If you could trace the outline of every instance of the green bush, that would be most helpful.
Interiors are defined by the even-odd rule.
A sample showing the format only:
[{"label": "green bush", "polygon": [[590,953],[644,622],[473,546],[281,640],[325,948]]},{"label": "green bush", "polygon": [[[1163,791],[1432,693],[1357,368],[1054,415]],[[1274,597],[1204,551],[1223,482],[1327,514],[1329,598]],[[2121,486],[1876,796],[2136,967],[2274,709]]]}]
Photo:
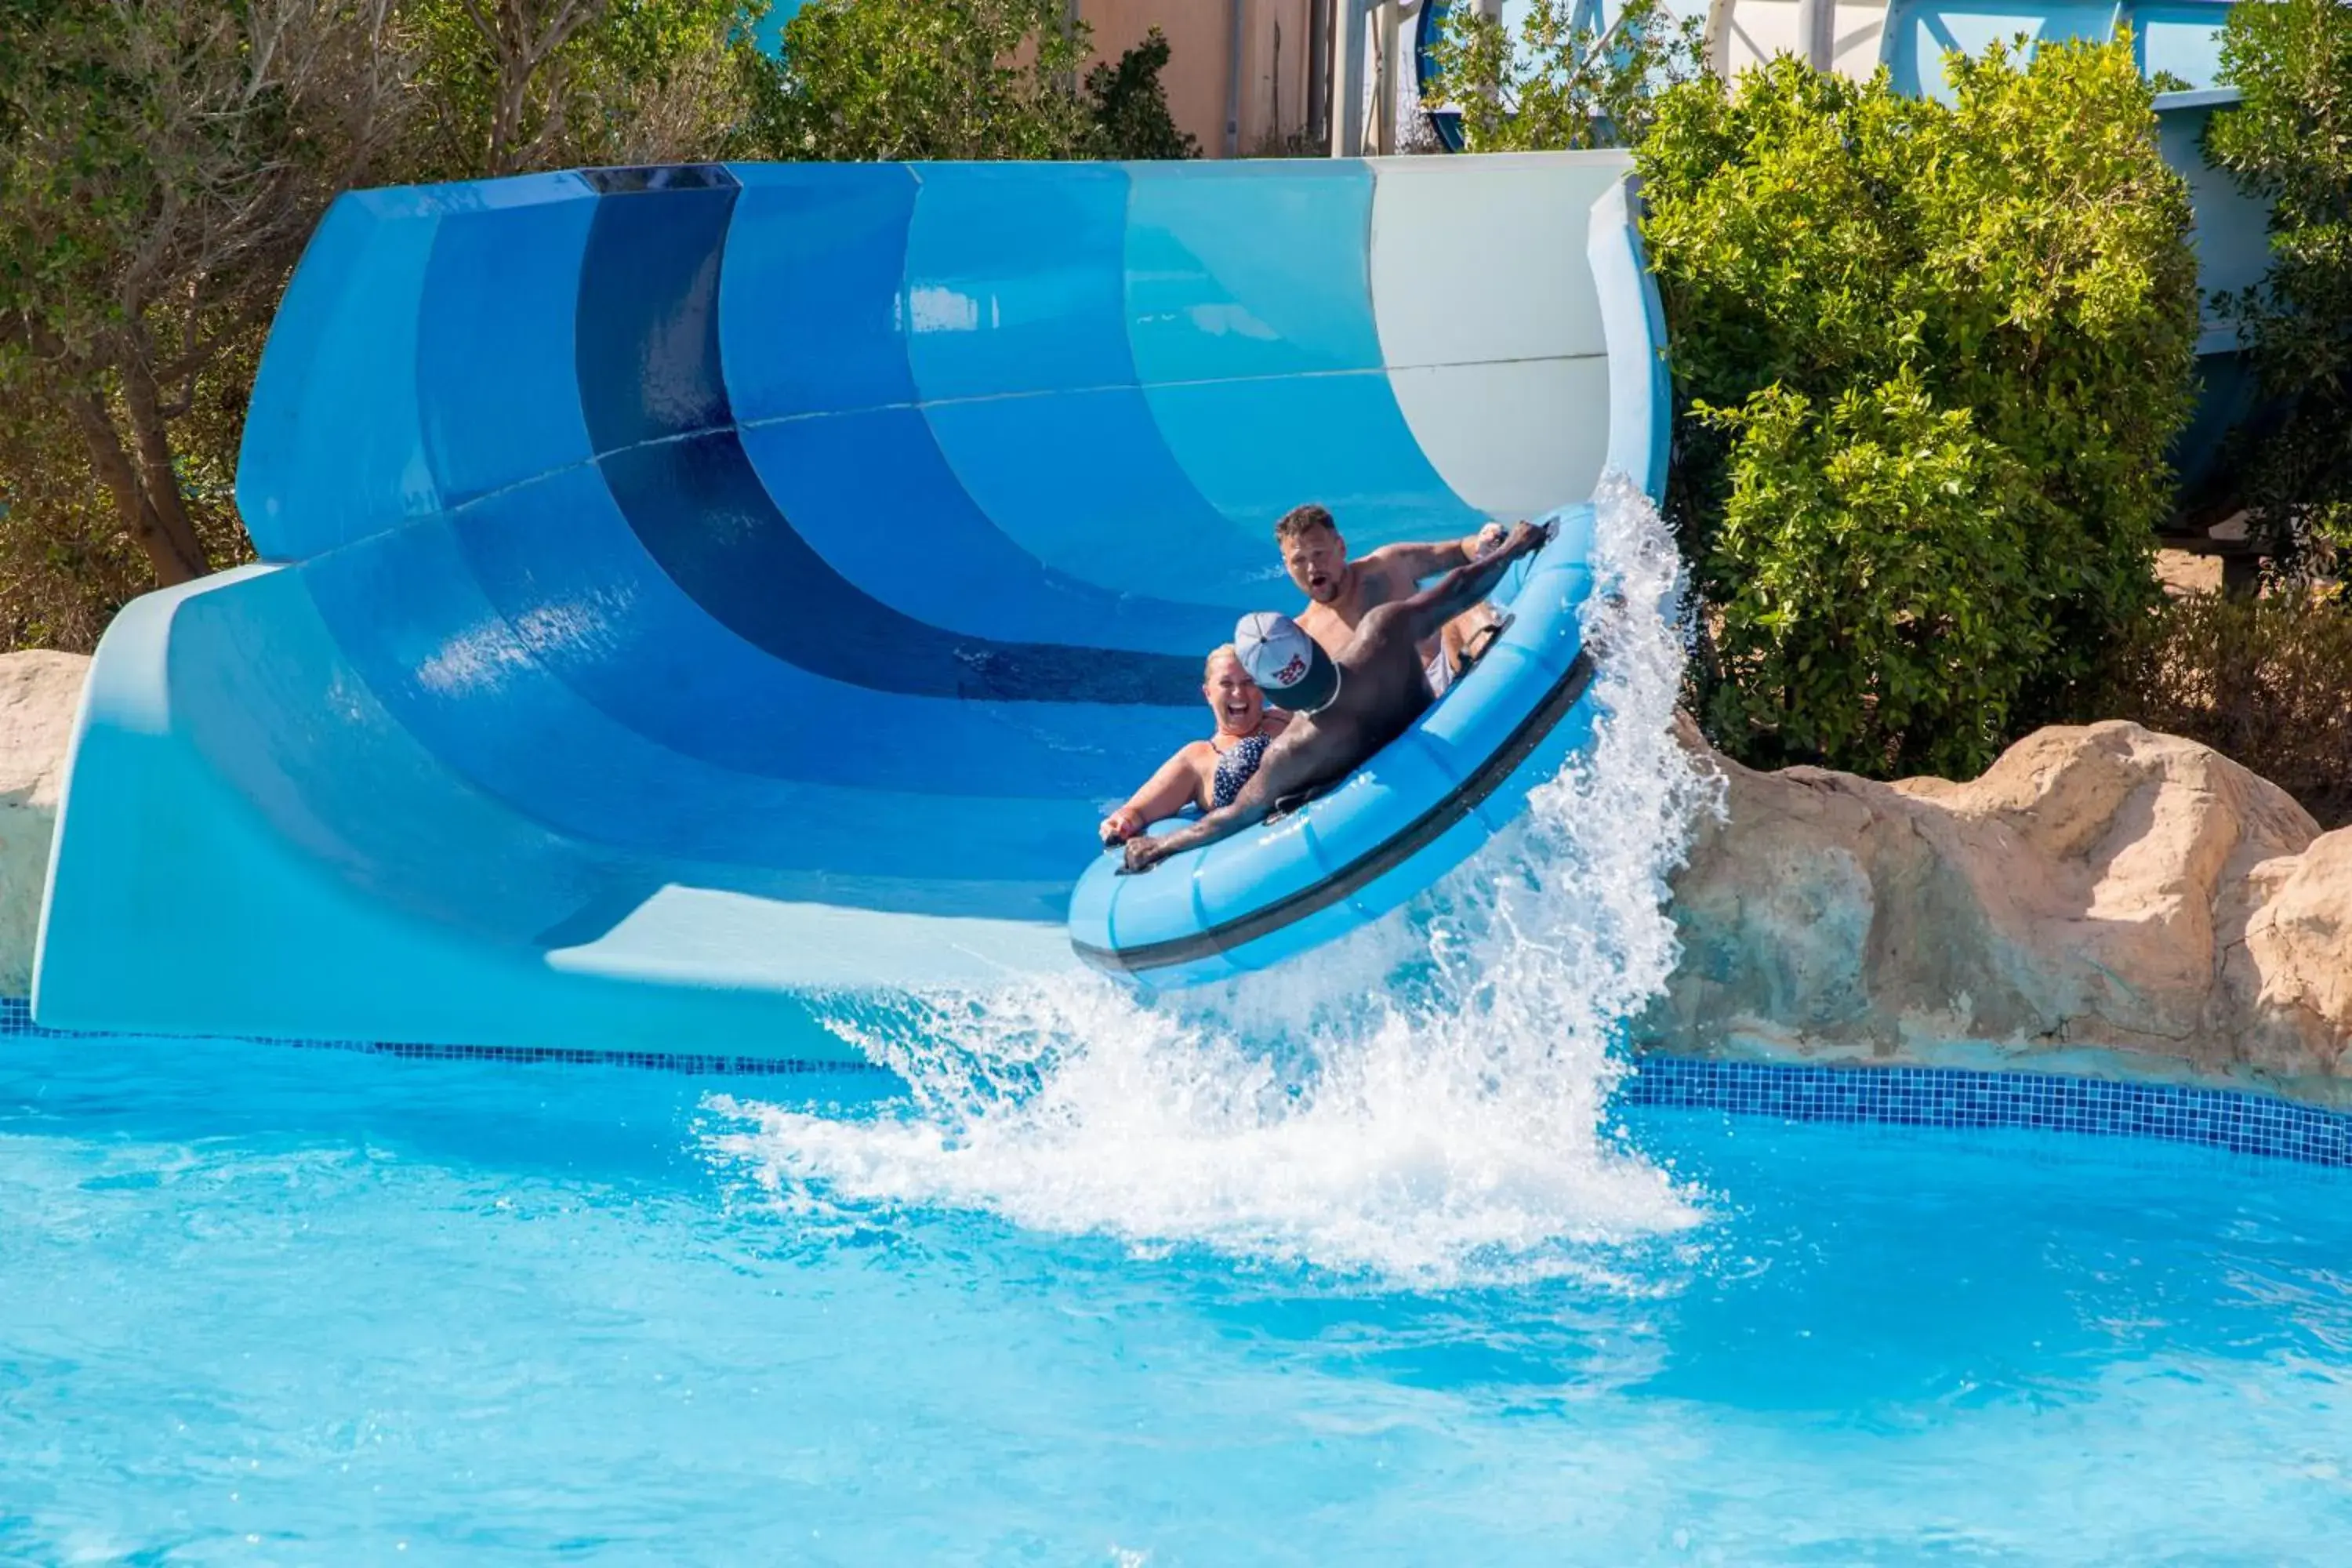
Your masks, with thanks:
[{"label": "green bush", "polygon": [[2111,658],[2099,711],[2212,746],[2294,795],[2326,827],[2352,824],[2352,605],[2341,594],[2296,589],[2259,598],[2203,595],[2165,602],[2135,623]]},{"label": "green bush", "polygon": [[2079,710],[2111,639],[2150,603],[2153,531],[2171,499],[2166,449],[2189,413],[2197,305],[2187,188],[2158,153],[2150,98],[2126,42],[2046,47],[2021,70],[2001,50],[1949,63],[1952,104],[1896,95],[1885,74],[1858,84],[1780,58],[1727,89],[1709,79],[1669,88],[1635,156],[1648,208],[1643,231],[1666,307],[1680,421],[1670,509],[1700,590],[1711,647],[1697,665],[1697,702],[1719,746],[1759,764],[1811,761],[1873,773],[1980,769],[2021,728]]},{"label": "green bush", "polygon": [[1972,772],[2004,742],[2016,679],[2049,654],[2052,628],[2034,605],[2032,536],[2043,508],[2021,463],[1977,432],[1969,410],[1937,409],[1908,367],[1883,385],[1847,391],[1824,407],[1780,384],[1754,395],[1740,410],[1704,413],[1707,425],[1732,434],[1732,488],[1717,537],[1717,555],[1740,568],[1716,606],[1719,669],[1704,715],[1718,734],[1770,733],[1780,751],[1899,773]]},{"label": "green bush", "polygon": [[1197,141],[1175,124],[1160,76],[1171,58],[1171,45],[1156,25],[1141,42],[1123,53],[1117,61],[1098,63],[1087,75],[1086,90],[1092,128],[1088,151],[1098,156],[1129,160],[1191,159],[1200,155]]},{"label": "green bush", "polygon": [[2352,10],[2334,0],[2249,0],[2231,8],[2222,34],[2222,79],[2241,90],[2241,105],[2213,118],[2207,152],[2245,191],[2273,203],[2272,267],[2263,283],[2223,303],[2240,321],[2269,404],[2245,433],[2237,467],[2251,533],[2290,576],[2312,563],[2314,552],[2352,548]]}]

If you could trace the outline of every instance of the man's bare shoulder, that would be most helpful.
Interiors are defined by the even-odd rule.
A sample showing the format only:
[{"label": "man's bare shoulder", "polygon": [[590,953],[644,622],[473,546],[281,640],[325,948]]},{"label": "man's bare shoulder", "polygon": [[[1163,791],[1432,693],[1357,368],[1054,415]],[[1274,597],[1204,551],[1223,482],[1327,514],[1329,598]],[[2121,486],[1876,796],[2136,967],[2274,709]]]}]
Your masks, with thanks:
[{"label": "man's bare shoulder", "polygon": [[1393,600],[1412,591],[1412,582],[1409,568],[1415,552],[1424,547],[1393,543],[1375,550],[1351,563],[1352,572],[1360,584],[1367,607]]}]

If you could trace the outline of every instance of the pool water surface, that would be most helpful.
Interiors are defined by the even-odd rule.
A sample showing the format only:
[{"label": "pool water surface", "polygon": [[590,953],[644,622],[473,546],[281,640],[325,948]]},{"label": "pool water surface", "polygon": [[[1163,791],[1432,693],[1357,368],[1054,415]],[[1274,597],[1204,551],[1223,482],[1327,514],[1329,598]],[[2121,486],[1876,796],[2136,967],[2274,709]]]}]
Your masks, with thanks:
[{"label": "pool water surface", "polygon": [[2352,1523],[2352,1192],[2340,1173],[2190,1147],[2054,1134],[1784,1124],[1692,1110],[1625,1111],[1621,1135],[1679,1183],[1696,1224],[1580,1244],[1564,1272],[1442,1289],[1192,1245],[1034,1232],[983,1211],[781,1195],[740,1142],[740,1102],[816,1104],[843,1118],[892,1115],[890,1078],[723,1080],[612,1069],[415,1062],[229,1043],[25,1038],[0,1047],[0,1560],[30,1562],[1362,1563],[2333,1563]]}]

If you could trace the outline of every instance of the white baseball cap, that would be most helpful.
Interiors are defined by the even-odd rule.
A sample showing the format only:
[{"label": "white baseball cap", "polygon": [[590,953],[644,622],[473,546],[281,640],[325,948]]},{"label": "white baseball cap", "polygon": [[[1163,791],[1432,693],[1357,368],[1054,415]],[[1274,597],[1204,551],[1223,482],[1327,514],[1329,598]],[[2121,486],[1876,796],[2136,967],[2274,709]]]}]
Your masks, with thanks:
[{"label": "white baseball cap", "polygon": [[1275,705],[1296,711],[1312,712],[1328,704],[1339,689],[1339,672],[1328,655],[1291,618],[1275,612],[1258,612],[1243,616],[1236,626],[1234,646],[1242,665]]}]

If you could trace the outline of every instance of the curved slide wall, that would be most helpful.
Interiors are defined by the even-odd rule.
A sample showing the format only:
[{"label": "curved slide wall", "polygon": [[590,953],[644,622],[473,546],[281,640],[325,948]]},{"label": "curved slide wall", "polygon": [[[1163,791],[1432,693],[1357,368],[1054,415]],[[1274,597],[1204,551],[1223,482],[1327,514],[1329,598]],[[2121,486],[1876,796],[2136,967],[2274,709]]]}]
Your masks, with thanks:
[{"label": "curved slide wall", "polygon": [[1061,921],[1100,812],[1202,725],[1199,661],[1246,609],[1292,606],[1268,528],[1299,500],[1328,503],[1358,548],[1580,500],[1610,461],[1658,488],[1664,475],[1661,330],[1628,218],[1618,154],[1150,165],[773,165],[595,172],[347,195],[326,217],[280,310],[250,413],[238,497],[266,565],[138,601],[111,629],[92,673],[46,907],[36,1016],[49,1026],[591,1047],[824,1052],[799,1000],[812,991],[974,982],[1072,963]]}]

